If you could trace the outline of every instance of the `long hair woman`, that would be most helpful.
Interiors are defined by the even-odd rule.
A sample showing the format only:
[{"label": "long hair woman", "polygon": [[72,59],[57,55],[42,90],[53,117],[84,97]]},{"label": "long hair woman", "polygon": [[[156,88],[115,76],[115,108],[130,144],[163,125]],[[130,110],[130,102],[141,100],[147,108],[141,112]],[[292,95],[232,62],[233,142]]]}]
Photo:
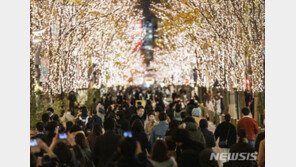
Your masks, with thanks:
[{"label": "long hair woman", "polygon": [[154,166],[155,167],[177,167],[177,164],[174,158],[173,157],[169,157],[168,152],[168,148],[165,142],[166,141],[160,140],[156,140],[153,145],[151,153],[151,162]]}]

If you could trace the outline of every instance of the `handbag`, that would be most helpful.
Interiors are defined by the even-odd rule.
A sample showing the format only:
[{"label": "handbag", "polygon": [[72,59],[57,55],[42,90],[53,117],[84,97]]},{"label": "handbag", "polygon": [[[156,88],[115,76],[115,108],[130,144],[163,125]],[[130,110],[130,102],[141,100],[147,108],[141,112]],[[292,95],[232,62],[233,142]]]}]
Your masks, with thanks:
[{"label": "handbag", "polygon": [[218,144],[220,148],[224,148],[228,147],[228,140],[229,132],[231,127],[229,127],[227,134],[226,140],[222,141],[218,141],[220,142]]}]

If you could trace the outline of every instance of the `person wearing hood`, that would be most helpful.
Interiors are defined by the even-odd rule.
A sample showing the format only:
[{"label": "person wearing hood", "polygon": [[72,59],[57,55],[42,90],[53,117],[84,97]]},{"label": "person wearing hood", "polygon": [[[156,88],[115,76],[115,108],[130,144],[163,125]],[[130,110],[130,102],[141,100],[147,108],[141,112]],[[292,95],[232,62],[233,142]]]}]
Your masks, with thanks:
[{"label": "person wearing hood", "polygon": [[194,119],[193,117],[186,117],[184,121],[186,126],[185,127],[186,131],[187,129],[190,135],[191,140],[193,140],[202,144],[205,146],[206,146],[206,142],[203,134],[201,130],[197,125],[197,124]]}]

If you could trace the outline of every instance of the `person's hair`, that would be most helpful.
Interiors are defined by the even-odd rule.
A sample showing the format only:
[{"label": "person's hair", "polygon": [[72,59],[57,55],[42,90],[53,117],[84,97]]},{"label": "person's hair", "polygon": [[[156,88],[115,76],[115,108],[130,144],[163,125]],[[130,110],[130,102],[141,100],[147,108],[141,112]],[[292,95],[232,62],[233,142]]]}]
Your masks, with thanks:
[{"label": "person's hair", "polygon": [[187,114],[186,112],[181,112],[181,114],[180,114],[183,121],[185,118],[186,118]]},{"label": "person's hair", "polygon": [[248,107],[244,107],[242,110],[243,115],[246,115],[244,116],[249,115],[250,111]]},{"label": "person's hair", "polygon": [[99,124],[95,124],[93,127],[92,131],[94,135],[95,134],[97,136],[99,136],[103,133],[102,128],[103,127]]},{"label": "person's hair", "polygon": [[132,124],[131,130],[134,132],[139,132],[144,131],[144,128],[140,119],[135,119]]},{"label": "person's hair", "polygon": [[93,102],[96,102],[96,98],[93,98]]},{"label": "person's hair", "polygon": [[75,123],[75,125],[79,126],[81,129],[84,129],[85,124],[82,120],[78,119],[77,119]]},{"label": "person's hair", "polygon": [[44,130],[44,123],[42,122],[37,122],[36,124],[36,128],[38,131],[39,132],[43,132]]},{"label": "person's hair", "polygon": [[238,132],[238,137],[241,138],[245,138],[246,136],[246,131],[243,129],[239,129]]},{"label": "person's hair", "polygon": [[226,122],[230,122],[231,118],[230,114],[226,114],[225,117],[224,117]]},{"label": "person's hair", "polygon": [[59,122],[59,116],[56,114],[55,113],[52,117],[52,120],[58,122]]},{"label": "person's hair", "polygon": [[239,129],[238,131],[239,143],[243,142],[243,138],[246,138],[246,131],[243,129]]},{"label": "person's hair", "polygon": [[46,109],[48,110],[46,111],[51,111],[49,112],[54,113],[54,109],[50,107]]},{"label": "person's hair", "polygon": [[117,112],[116,115],[120,117],[120,118],[124,118],[124,112],[121,110]]},{"label": "person's hair", "polygon": [[77,135],[76,133],[75,140],[76,144],[80,146],[82,149],[87,148],[88,145],[87,142],[85,135],[82,133],[78,133]]},{"label": "person's hair", "polygon": [[178,101],[175,107],[175,111],[178,113],[181,112],[182,108],[182,106],[180,102]]},{"label": "person's hair", "polygon": [[66,143],[62,142],[58,142],[55,146],[53,150],[54,154],[58,157],[59,161],[63,164],[65,163],[66,164],[70,164],[71,162],[72,154],[69,147]]},{"label": "person's hair", "polygon": [[48,122],[47,127],[46,125],[46,130],[48,130],[50,132],[54,132],[57,125],[56,122]]},{"label": "person's hair", "polygon": [[186,142],[190,140],[190,136],[189,132],[185,129],[177,128],[179,129],[174,130],[172,135],[172,139],[176,142],[182,142],[182,143]]},{"label": "person's hair", "polygon": [[196,123],[195,119],[191,116],[189,116],[185,118],[184,121],[185,123],[189,122],[194,123]]},{"label": "person's hair", "polygon": [[137,111],[141,109],[145,109],[144,108],[143,106],[138,106],[137,109]]},{"label": "person's hair", "polygon": [[153,145],[151,153],[151,159],[157,162],[163,162],[169,159],[168,152],[168,148],[165,142],[166,141],[160,140],[156,140]]},{"label": "person's hair", "polygon": [[114,130],[116,125],[115,126],[115,122],[113,118],[106,118],[104,122],[104,129],[107,130]]},{"label": "person's hair", "polygon": [[86,117],[88,112],[87,113],[87,108],[84,106],[82,107],[81,108],[82,117]]},{"label": "person's hair", "polygon": [[70,131],[71,127],[72,129],[73,123],[74,122],[69,121],[67,122],[66,123],[66,130],[67,132]]},{"label": "person's hair", "polygon": [[162,112],[158,115],[159,121],[165,121],[167,119],[167,115],[163,112]]},{"label": "person's hair", "polygon": [[199,161],[199,160],[200,159],[196,158],[196,154],[194,150],[184,150],[181,155],[181,163],[183,167],[196,167],[200,166]]},{"label": "person's hair", "polygon": [[43,115],[42,113],[42,122],[46,123],[47,122],[49,121],[50,117],[48,113],[44,113]]},{"label": "person's hair", "polygon": [[208,127],[208,123],[206,119],[201,119],[199,123],[200,128],[204,128],[203,129]]},{"label": "person's hair", "polygon": [[169,108],[173,108],[175,104],[174,103],[170,103],[169,106]]},{"label": "person's hair", "polygon": [[180,122],[176,120],[172,120],[169,124],[169,129],[170,131],[173,130],[177,129],[179,127],[180,123]]},{"label": "person's hair", "polygon": [[190,104],[195,104],[195,102],[192,98],[189,103]]},{"label": "person's hair", "polygon": [[65,110],[61,110],[60,113],[60,117],[63,117],[65,113]]},{"label": "person's hair", "polygon": [[121,140],[119,146],[121,155],[125,158],[128,159],[132,159],[135,155],[135,153],[137,146],[136,140],[132,138],[125,138]]},{"label": "person's hair", "polygon": [[78,125],[73,125],[70,130],[70,133],[80,131],[83,129]]}]

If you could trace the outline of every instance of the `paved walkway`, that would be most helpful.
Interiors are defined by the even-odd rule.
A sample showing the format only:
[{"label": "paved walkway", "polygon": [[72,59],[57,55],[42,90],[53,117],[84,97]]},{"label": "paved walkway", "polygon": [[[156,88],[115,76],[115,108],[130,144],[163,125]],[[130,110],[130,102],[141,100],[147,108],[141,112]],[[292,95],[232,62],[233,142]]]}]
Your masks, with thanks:
[{"label": "paved walkway", "polygon": [[[216,128],[216,126],[213,122],[209,121],[208,122],[208,130],[214,133]],[[218,144],[219,140],[217,140],[216,145],[216,147],[213,147],[213,148],[214,153],[219,153],[220,151],[220,147],[219,149]],[[219,161],[218,160],[219,166],[219,167],[223,167],[222,163]]]}]

